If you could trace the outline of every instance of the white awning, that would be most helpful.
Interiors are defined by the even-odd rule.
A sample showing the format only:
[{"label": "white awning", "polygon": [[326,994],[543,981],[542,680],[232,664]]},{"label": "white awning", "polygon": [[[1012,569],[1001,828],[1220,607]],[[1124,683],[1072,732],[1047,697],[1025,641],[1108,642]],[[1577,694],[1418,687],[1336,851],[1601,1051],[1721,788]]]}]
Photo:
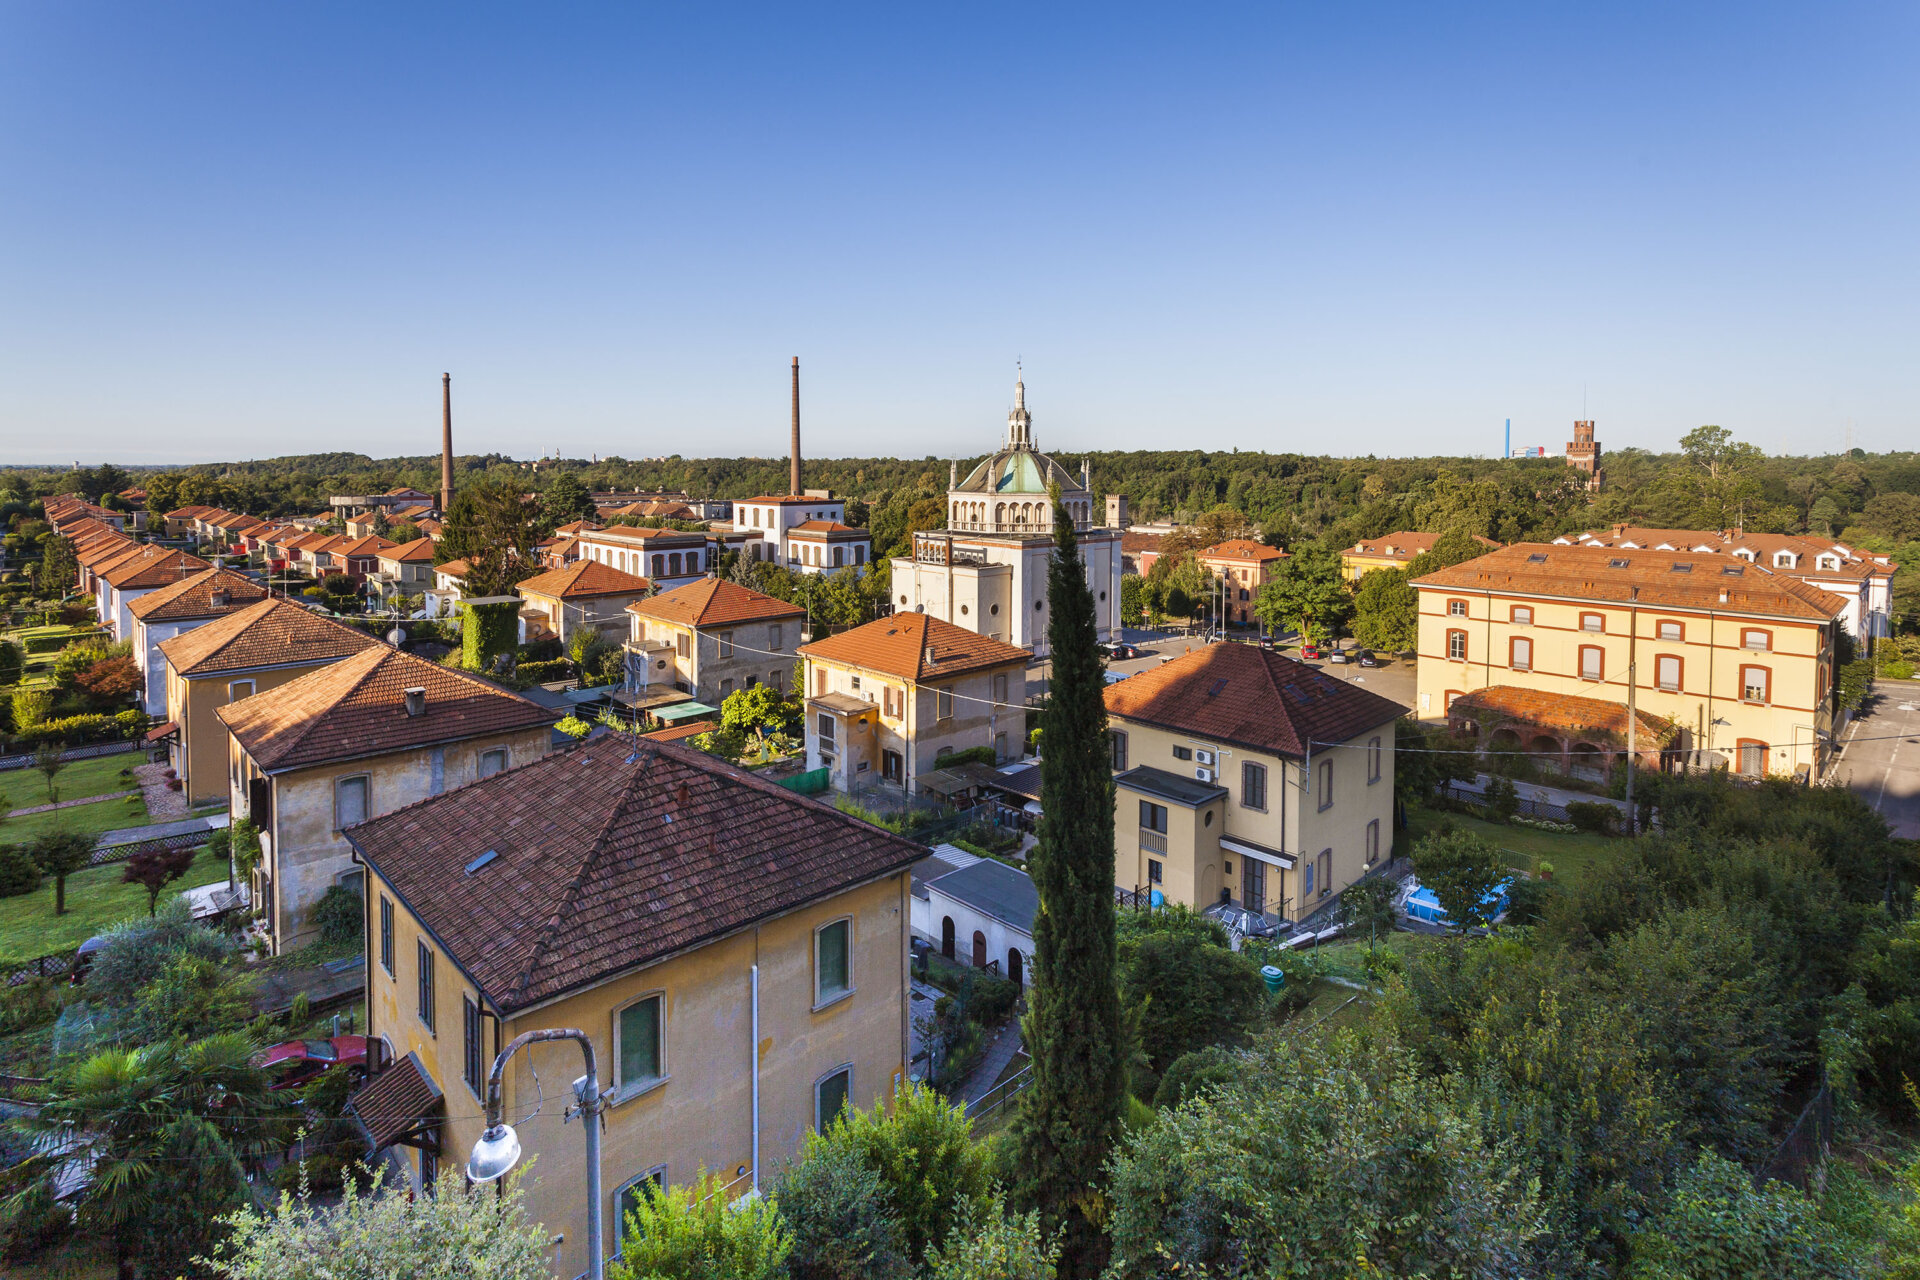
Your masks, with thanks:
[{"label": "white awning", "polygon": [[1239,854],[1287,870],[1293,869],[1297,863],[1294,856],[1234,837],[1223,835],[1218,841],[1223,850]]}]

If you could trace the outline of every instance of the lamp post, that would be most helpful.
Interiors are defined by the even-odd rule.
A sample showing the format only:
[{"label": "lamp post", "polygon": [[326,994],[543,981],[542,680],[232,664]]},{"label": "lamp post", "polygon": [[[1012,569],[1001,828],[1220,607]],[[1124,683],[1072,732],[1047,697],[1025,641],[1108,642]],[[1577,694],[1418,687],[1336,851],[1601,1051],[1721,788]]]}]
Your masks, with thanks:
[{"label": "lamp post", "polygon": [[567,1027],[523,1032],[498,1053],[489,1072],[486,1094],[486,1129],[474,1145],[466,1171],[474,1182],[491,1182],[505,1175],[518,1161],[522,1149],[513,1127],[502,1122],[501,1084],[505,1066],[514,1052],[531,1043],[572,1039],[580,1044],[585,1060],[586,1074],[575,1082],[575,1094],[586,1132],[587,1186],[588,1203],[587,1224],[589,1263],[586,1274],[592,1280],[604,1280],[604,1253],[602,1223],[601,1161],[599,1116],[601,1099],[598,1085],[596,1060],[592,1042],[585,1032]]}]

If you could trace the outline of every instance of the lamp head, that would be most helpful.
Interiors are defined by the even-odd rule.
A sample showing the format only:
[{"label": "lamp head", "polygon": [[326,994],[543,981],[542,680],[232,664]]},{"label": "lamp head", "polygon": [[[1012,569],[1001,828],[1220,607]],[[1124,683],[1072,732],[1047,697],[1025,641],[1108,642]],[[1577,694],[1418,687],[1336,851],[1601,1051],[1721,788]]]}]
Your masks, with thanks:
[{"label": "lamp head", "polygon": [[506,1174],[517,1162],[521,1154],[521,1146],[513,1127],[504,1123],[497,1123],[488,1127],[473,1147],[467,1167],[467,1174],[474,1182],[491,1182]]}]

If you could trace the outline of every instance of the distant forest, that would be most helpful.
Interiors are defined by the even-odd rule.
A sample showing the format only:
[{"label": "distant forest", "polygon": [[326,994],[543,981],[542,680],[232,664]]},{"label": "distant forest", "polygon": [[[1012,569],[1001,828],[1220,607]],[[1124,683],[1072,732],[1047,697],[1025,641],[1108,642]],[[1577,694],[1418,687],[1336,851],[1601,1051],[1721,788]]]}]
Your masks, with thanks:
[{"label": "distant forest", "polygon": [[[1667,454],[1628,448],[1603,456],[1606,486],[1596,495],[1560,459],[1334,458],[1289,453],[1178,451],[1088,453],[1095,494],[1125,494],[1133,521],[1188,521],[1224,507],[1243,513],[1271,543],[1289,548],[1312,540],[1336,546],[1402,529],[1441,531],[1459,527],[1503,541],[1548,539],[1573,530],[1624,522],[1667,528],[1727,528],[1833,536],[1906,562],[1902,609],[1920,616],[1920,453],[1769,456],[1716,427],[1702,427]],[[146,487],[159,509],[201,502],[265,516],[315,512],[331,494],[414,486],[431,493],[439,487],[439,459],[434,455],[377,460],[355,453],[329,453],[190,467],[0,470],[0,502],[77,489],[97,499],[120,479]],[[785,458],[694,458],[521,461],[497,454],[456,458],[458,485],[492,475],[518,476],[530,490],[540,489],[568,472],[592,489],[683,491],[695,496],[737,499],[785,489]],[[949,459],[809,458],[804,483],[851,499],[849,520],[872,525],[879,551],[900,546],[912,531],[942,519]],[[1061,453],[1057,459],[1077,473],[1082,455]],[[962,476],[982,457],[957,459]]]}]

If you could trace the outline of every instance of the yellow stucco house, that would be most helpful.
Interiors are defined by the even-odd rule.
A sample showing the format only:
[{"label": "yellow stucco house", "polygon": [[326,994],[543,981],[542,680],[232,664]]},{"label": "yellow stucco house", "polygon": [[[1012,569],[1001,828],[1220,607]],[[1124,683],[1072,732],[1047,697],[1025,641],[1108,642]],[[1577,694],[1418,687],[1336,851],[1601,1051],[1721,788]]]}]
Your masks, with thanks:
[{"label": "yellow stucco house", "polygon": [[1105,694],[1115,773],[1115,886],[1199,909],[1227,903],[1275,922],[1297,922],[1330,903],[1346,887],[1392,856],[1394,724],[1406,707],[1252,644],[1208,645],[1107,687]]},{"label": "yellow stucco house", "polygon": [[[721,1175],[733,1196],[761,1186],[843,1107],[889,1099],[903,1083],[908,1051],[909,869],[925,848],[680,745],[616,735],[586,743],[356,827],[346,833],[368,870],[368,1027],[382,1066],[352,1101],[377,1143],[403,1152],[414,1180],[463,1163],[483,1128],[485,1078],[498,1051],[520,1033],[541,1028],[576,1028],[593,1038],[605,1095],[603,1215],[610,1228],[646,1185],[691,1182],[703,1170]],[[526,1153],[539,1157],[527,1199],[531,1217],[563,1236],[556,1275],[585,1272],[584,1168],[578,1122],[562,1119],[582,1059],[576,1044],[539,1044],[514,1056],[504,1076],[505,1104]]]},{"label": "yellow stucco house", "polygon": [[1649,731],[1661,744],[1652,763],[1729,768],[1742,775],[1797,774],[1817,779],[1832,750],[1835,633],[1849,602],[1792,576],[1726,553],[1517,543],[1418,579],[1419,611],[1418,715],[1450,718],[1495,749],[1526,750],[1545,766],[1597,781],[1607,777],[1626,749],[1629,671],[1639,720],[1632,725],[1635,753],[1645,755]]},{"label": "yellow stucco house", "polygon": [[807,614],[806,609],[720,578],[706,578],[625,606],[632,624],[626,643],[626,689],[638,695],[672,688],[718,708],[731,693],[765,683],[784,694],[791,680]]},{"label": "yellow stucco house", "polygon": [[318,935],[307,914],[332,885],[362,880],[343,828],[538,759],[547,753],[557,713],[480,678],[382,645],[308,672],[276,690],[271,698],[252,698],[215,709],[228,732],[232,815],[250,817],[259,829],[263,853],[251,886],[256,915],[266,919],[275,954],[313,940]]}]

